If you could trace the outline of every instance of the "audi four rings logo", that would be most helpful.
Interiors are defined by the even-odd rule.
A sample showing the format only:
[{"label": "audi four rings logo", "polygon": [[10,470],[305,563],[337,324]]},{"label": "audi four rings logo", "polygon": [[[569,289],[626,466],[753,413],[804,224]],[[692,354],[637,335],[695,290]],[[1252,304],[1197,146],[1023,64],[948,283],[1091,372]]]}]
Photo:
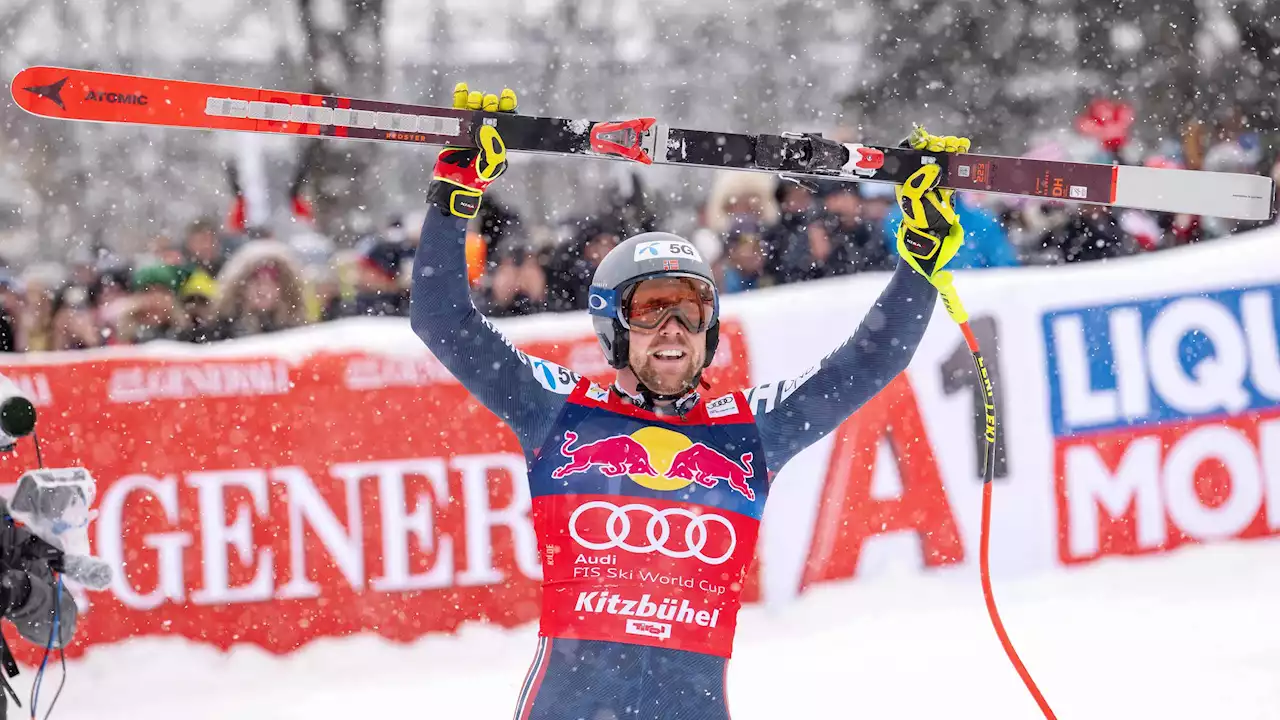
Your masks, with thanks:
[{"label": "audi four rings logo", "polygon": [[[615,548],[638,554],[657,552],[667,557],[678,559],[694,557],[709,565],[717,565],[727,561],[736,547],[736,535],[733,525],[724,517],[710,513],[698,514],[683,508],[656,509],[647,505],[634,503],[618,506],[606,501],[591,501],[579,506],[570,517],[569,526],[570,535],[579,545],[592,550],[607,550]],[[579,520],[585,512],[597,508],[610,511],[605,528],[608,540],[601,542],[595,542],[584,539],[579,528]],[[712,557],[701,552],[707,543],[710,525],[720,524],[727,530],[729,540],[727,548],[722,554]],[[674,549],[668,546],[672,531],[669,518],[685,517],[690,521],[684,531],[684,549]],[[646,544],[638,545],[628,542],[633,519],[646,521]]]}]

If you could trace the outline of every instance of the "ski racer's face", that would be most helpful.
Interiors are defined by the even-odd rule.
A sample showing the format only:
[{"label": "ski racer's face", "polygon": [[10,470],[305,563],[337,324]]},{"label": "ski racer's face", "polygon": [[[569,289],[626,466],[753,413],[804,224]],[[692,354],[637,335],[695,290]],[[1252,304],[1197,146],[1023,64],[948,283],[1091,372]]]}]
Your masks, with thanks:
[{"label": "ski racer's face", "polygon": [[713,290],[704,282],[693,278],[654,278],[641,282],[624,300],[623,308],[630,332],[629,355],[630,367],[640,381],[655,394],[677,394],[692,388],[694,379],[704,363],[706,351],[706,333],[714,315],[715,304]]}]

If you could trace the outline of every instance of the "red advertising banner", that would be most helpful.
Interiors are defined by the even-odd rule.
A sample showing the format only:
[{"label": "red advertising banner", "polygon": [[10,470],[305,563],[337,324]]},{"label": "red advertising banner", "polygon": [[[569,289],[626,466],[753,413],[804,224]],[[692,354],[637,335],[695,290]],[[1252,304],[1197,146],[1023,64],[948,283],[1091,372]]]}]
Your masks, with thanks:
[{"label": "red advertising banner", "polygon": [[1055,490],[1058,514],[1058,551],[1062,564],[1082,563],[1110,555],[1139,555],[1172,550],[1185,544],[1280,535],[1280,412],[1268,411],[1213,419],[1208,421],[1142,428],[1120,433],[1093,434],[1060,441],[1055,450]]},{"label": "red advertising banner", "polygon": [[[43,461],[50,467],[86,466],[98,481],[98,517],[90,527],[94,553],[112,565],[116,574],[110,592],[79,593],[82,615],[72,657],[95,645],[148,635],[177,635],[225,649],[239,642],[286,654],[314,639],[369,632],[404,642],[475,620],[509,627],[537,620],[541,571],[521,450],[511,430],[474,399],[426,350],[411,356],[337,352],[312,355],[299,362],[268,356],[225,358],[116,358],[1,367],[37,403]],[[521,345],[522,351],[577,369],[599,381],[611,378],[592,335]],[[746,386],[748,362],[740,326],[726,321],[716,361],[706,373],[714,394]],[[36,463],[30,439],[22,439],[16,452],[0,457],[0,476],[11,482]],[[758,566],[750,574],[744,599],[759,599]],[[40,653],[23,641],[10,643],[26,663]]]}]

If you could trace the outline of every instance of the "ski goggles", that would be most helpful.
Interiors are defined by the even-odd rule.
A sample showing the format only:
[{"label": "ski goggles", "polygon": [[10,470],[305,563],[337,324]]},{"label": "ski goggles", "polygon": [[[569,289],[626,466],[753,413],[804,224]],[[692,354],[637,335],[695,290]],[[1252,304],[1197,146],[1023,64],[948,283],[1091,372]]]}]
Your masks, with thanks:
[{"label": "ski goggles", "polygon": [[718,312],[718,304],[715,292],[710,284],[699,278],[682,276],[676,277],[667,276],[644,280],[623,291],[620,302],[613,291],[593,287],[589,305],[590,314],[615,317],[626,329],[656,330],[673,317],[691,333],[704,332],[715,322]]}]

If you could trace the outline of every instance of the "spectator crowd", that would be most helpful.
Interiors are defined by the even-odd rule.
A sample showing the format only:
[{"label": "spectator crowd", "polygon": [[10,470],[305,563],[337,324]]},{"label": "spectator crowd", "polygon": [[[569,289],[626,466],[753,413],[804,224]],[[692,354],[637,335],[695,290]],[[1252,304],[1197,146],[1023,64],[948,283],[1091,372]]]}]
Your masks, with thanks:
[{"label": "spectator crowd", "polygon": [[[0,352],[57,351],[165,340],[206,343],[354,316],[405,316],[409,307],[409,271],[424,211],[389,219],[381,229],[344,250],[310,228],[281,238],[261,229],[231,232],[212,218],[194,221],[180,238],[157,237],[144,254],[122,258],[106,248],[80,248],[62,264],[11,267],[0,256]],[[700,205],[692,240],[716,270],[721,291],[733,293],[804,281],[892,269],[896,260],[894,232],[898,217],[891,184],[827,182],[800,184],[761,173],[719,173]],[[567,218],[552,227],[529,221],[492,191],[468,232],[466,255],[474,300],[483,313],[497,317],[585,309],[591,276],[608,250],[633,233],[672,228],[636,179],[631,192],[617,192],[592,216]],[[1127,210],[1046,200],[957,193],[957,209],[968,236],[952,265],[956,269],[1005,267],[1097,261],[1195,243],[1263,225],[1212,218]],[[1116,144],[1099,143],[1101,155],[1088,160],[1269,174],[1280,183],[1280,161],[1266,156],[1259,136],[1228,122],[1198,158],[1173,145],[1139,158],[1125,157]],[[1061,157],[1061,151],[1049,146],[1030,153],[1038,157]]]}]

